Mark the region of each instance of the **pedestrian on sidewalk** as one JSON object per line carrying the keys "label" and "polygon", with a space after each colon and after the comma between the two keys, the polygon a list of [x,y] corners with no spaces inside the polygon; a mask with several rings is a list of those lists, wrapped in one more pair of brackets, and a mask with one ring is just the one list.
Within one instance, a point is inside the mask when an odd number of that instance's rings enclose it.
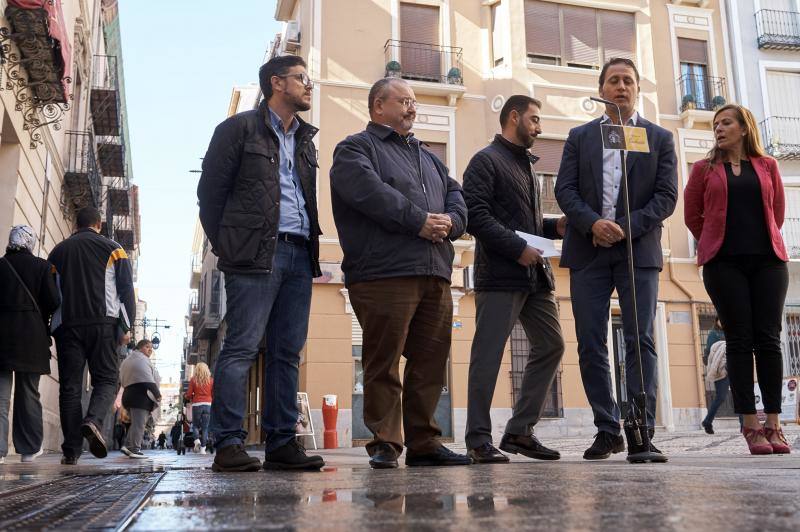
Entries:
{"label": "pedestrian on sidewalk", "polygon": [[138,342],[135,348],[122,363],[120,367],[120,383],[124,390],[122,397],[122,404],[129,414],[131,423],[127,433],[125,444],[120,450],[131,459],[142,459],[147,457],[141,452],[146,425],[151,412],[156,408],[161,399],[160,391],[158,385],[160,379],[157,371],[149,359],[154,349],[150,340],[143,339]]}
{"label": "pedestrian on sidewalk", "polygon": [[[348,137],[336,147],[330,172],[333,213],[344,255],[342,266],[351,304],[363,331],[364,399],[364,423],[374,436],[366,447],[373,468],[394,468],[405,445],[407,466],[469,465],[469,457],[452,452],[440,442],[441,430],[433,418],[445,380],[451,346],[453,301],[450,286],[454,250],[451,241],[459,238],[466,230],[467,212],[460,185],[449,176],[446,166],[411,133],[418,104],[410,84],[398,78],[385,78],[374,83],[367,98],[370,121],[363,132]],[[401,384],[399,369],[400,356],[406,356],[404,379]]]}
{"label": "pedestrian on sidewalk", "polygon": [[158,439],[158,448],[162,450],[166,450],[166,439],[167,439],[165,434],[163,431],[159,434]]}
{"label": "pedestrian on sidewalk", "polygon": [[[714,434],[713,423],[714,419],[719,408],[724,402],[727,396],[729,387],[729,381],[725,364],[725,337],[718,317],[708,335],[706,346],[704,350],[703,362],[706,367],[706,382],[713,386],[715,390],[715,394],[714,399],[708,407],[708,412],[701,425],[707,434]],[[722,361],[715,359],[713,366],[710,362],[710,356],[712,353],[712,348],[722,341],[720,357],[720,346],[718,346],[716,354]]]}
{"label": "pedestrian on sidewalk", "polygon": [[213,397],[213,379],[207,364],[203,362],[199,362],[195,367],[193,377],[190,379],[189,388],[186,395],[186,400],[192,404],[192,417],[194,426],[198,428],[199,434],[199,441],[195,443],[196,451],[206,455],[206,448],[208,441],[208,427],[210,419],[210,413]]}
{"label": "pedestrian on sidewalk", "polygon": [[543,445],[532,432],[539,419],[565,349],[554,292],[555,282],[550,262],[514,231],[520,231],[550,239],[562,238],[566,228],[566,217],[543,218],[539,182],[533,166],[538,159],[530,150],[541,131],[540,116],[541,102],[525,95],[512,95],[500,111],[501,133],[496,135],[491,144],[473,156],[464,173],[464,195],[468,211],[468,231],[477,239],[475,256],[476,326],[469,365],[467,422],[465,439],[471,459],[477,463],[508,462],[508,457],[493,446],[490,408],[506,343],[517,321],[522,324],[531,347],[518,396],[500,444],[501,450],[537,459],[553,460],[560,458],[560,453]]}
{"label": "pedestrian on sidewalk", "polygon": [[124,407],[120,406],[116,411],[115,419],[114,434],[115,447],[119,450],[123,447],[127,431],[126,424],[126,420],[129,422]]}
{"label": "pedestrian on sidewalk", "polygon": [[[117,346],[127,341],[126,336],[135,318],[136,304],[131,266],[126,253],[117,243],[101,235],[101,212],[92,206],[77,211],[76,220],[77,231],[71,236],[54,247],[48,259],[55,266],[63,303],[53,316],[52,327],[58,354],[59,386],[59,408],[64,441],[62,445],[63,464],[75,465],[81,455],[84,437],[88,442],[91,453],[98,458],[107,457],[107,446],[102,435],[103,420],[113,403],[118,383],[118,366]],[[85,369],[87,362],[92,388],[88,408],[84,416],[81,402]]]}
{"label": "pedestrian on sidewalk", "polygon": [[0,357],[0,463],[4,462],[8,452],[9,410],[14,385],[12,438],[16,452],[20,454],[23,462],[32,462],[42,452],[43,430],[42,409],[38,387],[41,375],[50,374],[51,342],[49,331],[50,319],[60,302],[60,296],[56,285],[54,268],[49,262],[32,254],[38,240],[34,230],[28,225],[17,225],[11,230],[5,256],[0,259]]}
{"label": "pedestrian on sidewalk", "polygon": [[319,469],[325,464],[321,456],[308,456],[296,436],[298,376],[301,350],[306,342],[313,278],[321,275],[319,263],[319,227],[317,210],[316,149],[312,140],[319,129],[303,121],[297,113],[310,110],[313,86],[302,57],[288,55],[271,58],[259,71],[260,87],[264,97],[257,110],[236,114],[217,126],[204,159],[198,190],[200,220],[225,277],[227,335],[215,367],[210,429],[218,448],[212,467],[213,471],[256,471],[262,466],[259,460],[248,455],[244,448],[247,381],[250,368],[259,355],[259,344],[266,335],[264,392],[269,401],[263,405],[262,428],[266,436],[264,469]]}
{"label": "pedestrian on sidewalk", "polygon": [[[790,453],[790,448],[780,426],[783,363],[780,337],[785,299],[789,281],[786,248],[780,231],[784,221],[785,202],[784,189],[777,162],[765,154],[754,116],[747,108],[730,103],[714,113],[713,126],[716,142],[705,159],[693,165],[685,192],[684,211],[686,225],[698,241],[696,262],[703,267],[704,285],[716,309],[725,333],[727,368],[735,411],[743,416],[742,432],[751,454]],[[754,390],[754,359],[767,421],[762,426],[757,417]]]}

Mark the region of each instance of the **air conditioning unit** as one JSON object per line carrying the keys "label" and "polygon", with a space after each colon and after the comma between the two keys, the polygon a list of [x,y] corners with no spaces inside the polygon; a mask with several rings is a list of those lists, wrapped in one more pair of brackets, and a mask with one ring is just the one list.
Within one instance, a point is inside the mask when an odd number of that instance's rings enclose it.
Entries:
{"label": "air conditioning unit", "polygon": [[292,21],[288,21],[286,27],[282,44],[283,47],[286,52],[295,52],[300,49],[301,35],[299,21],[294,20]]}
{"label": "air conditioning unit", "polygon": [[470,293],[474,291],[474,265],[470,265],[463,268],[463,288],[466,293]]}

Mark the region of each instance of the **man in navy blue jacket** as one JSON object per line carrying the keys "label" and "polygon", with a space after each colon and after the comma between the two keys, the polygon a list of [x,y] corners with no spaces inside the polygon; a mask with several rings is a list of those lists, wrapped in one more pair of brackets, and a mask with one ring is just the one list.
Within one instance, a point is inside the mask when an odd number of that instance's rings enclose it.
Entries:
{"label": "man in navy blue jacket", "polygon": [[[639,370],[635,354],[635,337],[631,282],[627,265],[626,238],[632,238],[639,331],[647,407],[647,424],[652,433],[655,418],[657,369],[657,356],[653,340],[653,324],[656,308],[659,272],[663,265],[661,244],[662,222],[674,212],[677,199],[676,157],[671,133],[639,116],[635,109],[639,91],[639,74],[633,62],[622,58],[612,58],[602,69],[599,81],[600,96],[617,104],[623,117],[617,115],[616,108],[607,105],[605,116],[569,131],[555,188],[557,200],[568,220],[560,265],[570,269],[571,295],[578,345],[580,368],[586,394],[592,408],[598,433],[593,444],[584,454],[584,459],[603,459],[624,449],[624,441],[620,433],[620,410],[613,397],[607,343],[607,336],[610,299],[615,287],[619,295],[626,349],[625,354],[628,398],[641,391]],[[627,153],[626,167],[630,186],[631,234],[627,236],[623,202],[619,151],[603,149],[600,124],[611,123],[642,127],[647,131],[650,153]],[[651,451],[659,452],[652,444]]]}

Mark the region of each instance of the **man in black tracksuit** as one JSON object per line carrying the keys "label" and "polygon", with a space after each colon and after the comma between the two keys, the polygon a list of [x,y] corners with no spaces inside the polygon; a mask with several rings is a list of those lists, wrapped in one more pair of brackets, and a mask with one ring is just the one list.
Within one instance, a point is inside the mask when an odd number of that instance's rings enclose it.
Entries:
{"label": "man in black tracksuit", "polygon": [[[76,464],[82,450],[82,438],[87,438],[91,453],[100,459],[107,455],[107,447],[101,434],[104,417],[112,406],[117,389],[118,373],[118,360],[116,348],[122,336],[129,331],[135,318],[136,309],[132,270],[127,254],[117,243],[99,234],[102,214],[92,206],[77,212],[77,231],[69,238],[56,245],[47,259],[55,266],[63,303],[53,316],[51,328],[56,341],[60,382],[59,393],[59,405],[64,442],[62,446],[64,464]],[[92,391],[86,415],[82,414],[81,395],[84,367],[88,362]]]}
{"label": "man in black tracksuit", "polygon": [[514,231],[519,231],[551,239],[563,237],[567,219],[543,219],[539,183],[532,166],[539,159],[528,151],[541,131],[539,116],[541,103],[523,94],[509,97],[500,114],[501,131],[491,144],[473,156],[464,174],[464,195],[468,210],[468,231],[477,238],[475,263],[476,329],[472,346],[469,373],[467,426],[465,438],[470,457],[477,463],[507,462],[508,458],[492,445],[491,403],[506,342],[517,320],[521,322],[531,346],[518,397],[499,449],[537,459],[558,459],[561,454],[542,445],[533,434],[533,427],[538,421],[564,352],[564,345],[554,293],[554,279],[549,261]]}

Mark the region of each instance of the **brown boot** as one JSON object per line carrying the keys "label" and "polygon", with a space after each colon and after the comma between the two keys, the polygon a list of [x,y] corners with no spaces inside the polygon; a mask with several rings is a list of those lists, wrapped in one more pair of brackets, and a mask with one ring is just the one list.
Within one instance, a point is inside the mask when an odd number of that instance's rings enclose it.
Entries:
{"label": "brown boot", "polygon": [[247,454],[242,444],[233,444],[218,449],[211,468],[215,472],[236,472],[257,471],[261,469],[261,464],[260,460]]}

